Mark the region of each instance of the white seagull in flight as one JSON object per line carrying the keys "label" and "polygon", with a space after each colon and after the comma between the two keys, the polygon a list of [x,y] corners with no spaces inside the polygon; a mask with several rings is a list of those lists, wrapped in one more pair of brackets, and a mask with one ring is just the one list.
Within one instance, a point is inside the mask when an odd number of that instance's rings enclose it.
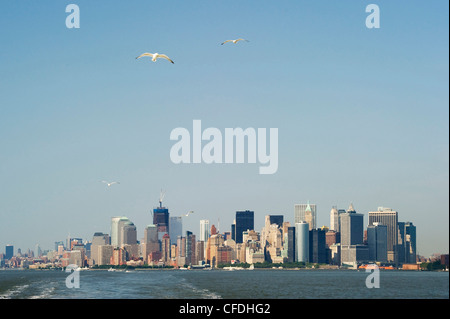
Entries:
{"label": "white seagull in flight", "polygon": [[118,182],[114,182],[116,181],[112,182],[103,181],[101,182],[107,184],[108,188],[109,187],[114,184],[121,184]]}
{"label": "white seagull in flight", "polygon": [[164,54],[154,53],[144,53],[139,56],[135,58],[138,59],[144,56],[147,56],[152,57],[152,61],[155,62],[158,58],[162,58],[166,59],[172,63],[173,65],[174,63],[168,56]]}
{"label": "white seagull in flight", "polygon": [[249,41],[245,39],[239,38],[240,39],[231,40],[227,40],[220,44],[222,45],[228,42],[233,42],[235,44],[240,41],[244,41],[249,42]]}

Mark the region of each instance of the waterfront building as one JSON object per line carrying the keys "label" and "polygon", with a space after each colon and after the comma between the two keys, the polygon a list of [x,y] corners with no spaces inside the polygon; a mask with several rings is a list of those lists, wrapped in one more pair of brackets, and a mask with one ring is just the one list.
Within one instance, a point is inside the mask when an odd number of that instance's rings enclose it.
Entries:
{"label": "waterfront building", "polygon": [[295,227],[287,227],[287,229],[284,233],[284,238],[282,256],[283,257],[285,261],[290,263],[295,261]]}
{"label": "waterfront building", "polygon": [[333,244],[329,246],[330,252],[330,258],[329,263],[333,265],[340,265],[341,263],[341,255],[340,257],[341,247],[339,243],[337,244]]}
{"label": "waterfront building", "polygon": [[309,262],[314,263],[327,263],[326,245],[325,236],[325,231],[321,229],[314,229],[309,231]]}
{"label": "waterfront building", "polygon": [[[152,252],[160,251],[161,250],[160,243],[158,239],[157,225],[152,224],[145,226],[144,233],[144,237],[141,244],[141,252],[144,259],[145,260],[147,259],[148,255]],[[163,240],[161,242],[161,246],[164,239],[165,238],[170,237],[168,236],[170,235],[166,234],[163,236]],[[164,237],[166,235],[168,237]]]}
{"label": "waterfront building", "polygon": [[350,266],[355,267],[360,263],[365,263],[369,262],[369,250],[367,245],[357,244],[359,245],[341,245],[340,256],[341,254],[341,265],[346,265]]}
{"label": "waterfront building", "polygon": [[404,263],[416,263],[416,227],[410,222],[402,222],[398,221],[398,242],[397,249],[398,255],[397,262],[401,264]]}
{"label": "waterfront building", "polygon": [[98,247],[97,245],[98,253],[98,265],[108,265],[110,264],[110,260],[113,254],[114,245],[99,245]]}
{"label": "waterfront building", "polygon": [[216,265],[225,264],[230,264],[233,259],[234,252],[233,251],[232,247],[224,245],[222,246],[217,247],[216,264]]}
{"label": "waterfront building", "polygon": [[245,262],[246,258],[246,247],[247,247],[245,243],[241,243],[239,244],[235,244],[235,260],[237,260],[240,262]]}
{"label": "waterfront building", "polygon": [[84,251],[76,247],[77,248],[73,250],[69,252],[68,251],[69,257],[69,265],[76,265],[79,267],[83,267],[84,265]]}
{"label": "waterfront building", "polygon": [[364,225],[363,221],[364,215],[358,213],[354,210],[353,205],[350,205],[349,210],[345,213],[340,214],[340,243],[343,245],[356,245],[363,244],[364,229]]}
{"label": "waterfront building", "polygon": [[196,237],[192,232],[188,231],[186,231],[186,264],[191,265],[193,265],[197,264],[196,259],[196,253],[195,249],[196,247],[195,242],[196,244]]}
{"label": "waterfront building", "polygon": [[406,222],[405,225],[405,262],[408,263],[415,263],[417,258],[416,237],[416,226],[414,226],[412,222]]}
{"label": "waterfront building", "polygon": [[367,241],[369,252],[369,260],[372,261],[383,262],[387,262],[387,226],[382,224],[375,222],[371,225],[367,225]]}
{"label": "waterfront building", "polygon": [[170,247],[170,257],[173,262],[175,259],[175,263],[173,264],[176,264],[176,260],[178,256],[178,252],[177,245],[175,244],[171,244]]}
{"label": "waterfront building", "polygon": [[94,265],[98,264],[99,252],[98,247],[102,245],[109,245],[110,243],[110,238],[108,234],[105,234],[101,232],[97,232],[95,233],[94,233],[91,246],[90,265]]}
{"label": "waterfront building", "polygon": [[[160,251],[153,251],[155,252],[150,252],[148,256],[147,257],[147,264],[152,266],[156,265],[160,265],[160,261],[162,258],[162,252]],[[166,233],[163,237],[166,235],[167,235]]]}
{"label": "waterfront building", "polygon": [[398,224],[398,232],[397,253],[397,263],[401,264],[405,263],[406,257],[406,247],[405,240],[406,242],[405,226],[405,222],[398,221],[397,226]]}
{"label": "waterfront building", "polygon": [[373,225],[373,223],[377,222],[383,225],[387,225],[387,243],[388,257],[388,261],[397,263],[398,259],[398,254],[397,250],[398,244],[398,212],[391,209],[392,208],[379,207],[377,212],[369,212],[369,225]]}
{"label": "waterfront building", "polygon": [[126,261],[131,260],[138,260],[141,255],[140,250],[140,246],[137,244],[131,244],[133,245],[128,244],[124,244],[121,248],[125,251],[125,255]]}
{"label": "waterfront building", "polygon": [[177,241],[177,252],[176,256],[177,258],[177,262],[178,266],[182,267],[182,266],[186,265],[186,237],[180,236],[178,236]]}
{"label": "waterfront building", "polygon": [[117,247],[113,249],[112,254],[110,261],[110,264],[113,265],[125,265],[126,263],[126,252],[123,248]]}
{"label": "waterfront building", "polygon": [[305,263],[309,262],[309,224],[304,221],[295,224],[295,261],[298,262],[305,262]]}
{"label": "waterfront building", "polygon": [[199,265],[205,260],[205,256],[206,248],[205,242],[200,240],[196,242],[196,260],[195,264]]}
{"label": "waterfront building", "polygon": [[161,245],[162,247],[161,251],[162,253],[162,257],[161,255],[162,261],[166,264],[168,264],[170,261],[172,254],[171,256],[171,251],[170,236],[167,234],[166,233],[163,237]]}
{"label": "waterfront building", "polygon": [[258,250],[249,246],[250,247],[246,247],[246,263],[251,264],[258,263],[262,263],[266,260],[265,259],[264,251],[261,249]]}
{"label": "waterfront building", "polygon": [[217,267],[218,263],[218,248],[224,245],[224,237],[220,234],[214,234],[213,236],[212,234],[208,240],[207,247],[207,253],[206,257],[207,261],[211,266],[212,268]]}

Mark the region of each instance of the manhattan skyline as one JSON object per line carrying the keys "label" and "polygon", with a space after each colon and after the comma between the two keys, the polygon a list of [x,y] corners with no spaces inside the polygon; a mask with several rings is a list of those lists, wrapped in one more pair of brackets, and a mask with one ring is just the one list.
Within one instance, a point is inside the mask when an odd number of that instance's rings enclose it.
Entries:
{"label": "manhattan skyline", "polygon": [[[237,210],[255,211],[255,230],[262,229],[265,214],[280,214],[293,223],[294,205],[309,202],[317,205],[317,227],[329,224],[329,212],[333,206],[346,209],[352,202],[367,227],[367,213],[383,206],[396,210],[403,221],[412,221],[417,227],[418,254],[426,256],[436,252],[448,253],[449,197],[448,3],[442,1],[397,3],[379,1],[381,25],[380,29],[368,29],[365,24],[367,3],[318,1],[259,2],[258,6],[240,1],[202,1],[153,4],[139,0],[130,5],[117,1],[74,1],[80,7],[80,29],[67,29],[65,5],[55,0],[44,3],[7,2],[0,4],[0,38],[3,44],[0,54],[0,188],[0,247],[11,244],[24,250],[38,244],[44,249],[52,249],[54,241],[66,239],[67,234],[88,239],[97,231],[108,233],[110,216],[126,216],[137,225],[138,238],[142,238],[145,225],[152,223],[150,211],[157,205],[161,188],[167,192],[164,203],[172,216],[183,216],[189,211],[195,212],[183,219],[183,229],[199,233],[199,220],[207,219],[214,225],[220,218],[220,231],[228,231]],[[194,119],[201,119],[203,127],[279,128],[278,171],[272,175],[259,175],[254,164],[174,164],[170,159],[170,132],[177,127],[191,128]],[[174,60],[176,64],[135,60],[143,52],[164,52]],[[240,38],[250,42],[222,45],[223,40]],[[120,181],[108,188],[102,181]]]}

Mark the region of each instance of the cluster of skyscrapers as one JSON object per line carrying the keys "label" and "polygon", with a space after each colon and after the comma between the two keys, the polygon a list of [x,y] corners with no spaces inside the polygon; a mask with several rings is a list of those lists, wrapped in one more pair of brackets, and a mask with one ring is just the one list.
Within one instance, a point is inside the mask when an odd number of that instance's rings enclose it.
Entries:
{"label": "cluster of skyscrapers", "polygon": [[[318,263],[354,266],[363,263],[376,262],[398,265],[416,262],[416,227],[410,222],[399,222],[397,211],[387,208],[379,207],[377,211],[368,212],[368,223],[365,230],[364,215],[356,212],[352,204],[347,210],[333,207],[330,212],[330,226],[317,227],[317,208],[315,204],[299,204],[294,206],[294,224],[285,221],[283,215],[266,215],[264,226],[260,231],[256,231],[254,225],[254,212],[249,210],[236,212],[234,221],[229,232],[219,233],[215,225],[210,225],[209,220],[200,220],[200,233],[198,237],[190,231],[183,232],[182,217],[169,215],[169,209],[163,206],[160,200],[160,205],[152,210],[153,222],[145,227],[143,239],[138,240],[136,225],[125,216],[112,217],[110,235],[99,232],[94,234],[91,242],[84,243],[78,238],[68,238],[66,245],[62,242],[55,243],[55,251],[47,255],[59,260],[63,267],[74,263],[80,266],[111,265],[143,265],[183,267],[216,267],[221,264],[245,262],[251,264],[260,262],[283,263],[289,262]],[[11,249],[7,247],[6,259],[13,257]]]}

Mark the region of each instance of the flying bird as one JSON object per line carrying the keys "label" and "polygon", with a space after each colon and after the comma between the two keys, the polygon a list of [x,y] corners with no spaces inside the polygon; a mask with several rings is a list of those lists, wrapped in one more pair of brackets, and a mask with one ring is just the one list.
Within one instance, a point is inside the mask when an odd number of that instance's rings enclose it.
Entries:
{"label": "flying bird", "polygon": [[120,183],[115,181],[113,182],[102,181],[102,183],[108,184],[106,185],[109,187],[114,184],[120,184]]}
{"label": "flying bird", "polygon": [[135,58],[138,59],[142,57],[147,56],[151,57],[153,62],[157,62],[155,61],[159,58],[163,58],[169,61],[173,64],[175,63],[168,57],[168,56],[164,54],[154,53],[144,53],[139,56]]}
{"label": "flying bird", "polygon": [[185,216],[189,216],[189,214],[194,213],[193,211],[189,211]]}
{"label": "flying bird", "polygon": [[222,45],[228,42],[231,42],[235,44],[240,41],[244,41],[249,42],[249,41],[245,39],[239,38],[240,39],[231,40],[227,40],[220,44]]}

